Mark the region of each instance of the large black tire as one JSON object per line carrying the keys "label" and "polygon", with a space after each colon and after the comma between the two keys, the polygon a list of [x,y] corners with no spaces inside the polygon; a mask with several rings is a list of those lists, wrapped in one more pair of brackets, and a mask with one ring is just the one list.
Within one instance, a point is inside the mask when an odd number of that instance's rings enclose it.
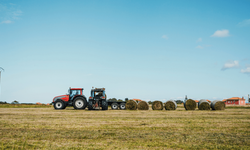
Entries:
{"label": "large black tire", "polygon": [[121,103],[119,106],[119,107],[121,110],[125,110],[126,108],[126,104],[125,103]]}
{"label": "large black tire", "polygon": [[117,110],[119,107],[119,105],[117,103],[113,103],[112,102],[111,107],[113,110]]}
{"label": "large black tire", "polygon": [[62,100],[56,100],[54,104],[54,108],[57,109],[65,109],[66,107],[65,101],[64,103]]}
{"label": "large black tire", "polygon": [[108,110],[108,103],[106,101],[102,101],[102,110]]}
{"label": "large black tire", "polygon": [[93,102],[91,101],[89,101],[88,106],[88,110],[93,110]]}
{"label": "large black tire", "polygon": [[74,99],[73,104],[74,109],[85,109],[87,106],[87,100],[86,99],[81,97],[78,97]]}

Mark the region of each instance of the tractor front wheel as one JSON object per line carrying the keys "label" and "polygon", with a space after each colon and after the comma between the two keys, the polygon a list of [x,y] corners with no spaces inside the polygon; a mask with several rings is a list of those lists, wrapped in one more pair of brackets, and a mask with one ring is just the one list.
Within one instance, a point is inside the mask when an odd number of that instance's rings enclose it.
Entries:
{"label": "tractor front wheel", "polygon": [[86,99],[85,99],[81,97],[77,97],[79,98],[75,98],[74,102],[73,100],[73,105],[74,109],[85,109],[87,105],[87,103]]}
{"label": "tractor front wheel", "polygon": [[54,104],[54,108],[57,109],[65,109],[66,107],[65,103],[61,100],[57,100]]}

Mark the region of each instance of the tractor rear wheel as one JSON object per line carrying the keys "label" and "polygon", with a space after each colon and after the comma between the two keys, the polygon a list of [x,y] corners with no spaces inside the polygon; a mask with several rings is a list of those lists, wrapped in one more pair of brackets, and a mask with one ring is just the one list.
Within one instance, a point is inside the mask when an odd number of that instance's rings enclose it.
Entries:
{"label": "tractor rear wheel", "polygon": [[93,110],[93,102],[91,101],[89,101],[88,106],[88,110]]}
{"label": "tractor rear wheel", "polygon": [[117,110],[119,106],[117,103],[112,103],[111,106],[112,109]]}
{"label": "tractor rear wheel", "polygon": [[78,97],[74,99],[73,104],[74,109],[85,109],[87,105],[87,103],[86,99],[85,99],[81,97]]}
{"label": "tractor rear wheel", "polygon": [[102,110],[108,110],[108,103],[106,101],[102,101]]}
{"label": "tractor rear wheel", "polygon": [[54,104],[54,108],[57,109],[65,109],[66,107],[65,103],[61,100],[56,100],[56,102]]}
{"label": "tractor rear wheel", "polygon": [[119,107],[121,110],[125,110],[126,108],[126,104],[125,103],[121,103]]}

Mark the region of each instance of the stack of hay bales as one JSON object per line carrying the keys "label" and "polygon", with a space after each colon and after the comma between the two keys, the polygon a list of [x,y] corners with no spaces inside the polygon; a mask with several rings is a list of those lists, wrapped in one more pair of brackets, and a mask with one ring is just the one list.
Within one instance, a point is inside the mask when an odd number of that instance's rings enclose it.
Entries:
{"label": "stack of hay bales", "polygon": [[224,102],[222,101],[216,100],[212,102],[211,101],[211,106],[212,110],[224,110],[225,108],[226,107]]}
{"label": "stack of hay bales", "polygon": [[149,104],[148,103],[144,101],[140,101],[137,106],[138,110],[149,110]]}
{"label": "stack of hay bales", "polygon": [[186,110],[195,110],[196,108],[196,102],[193,100],[191,99],[187,99],[189,100],[184,101],[184,106]]}
{"label": "stack of hay bales", "polygon": [[128,100],[126,104],[126,109],[129,110],[136,110],[137,108],[137,102],[133,100]]}
{"label": "stack of hay bales", "polygon": [[165,109],[168,110],[176,110],[177,106],[176,102],[173,100],[168,100],[165,104]]}
{"label": "stack of hay bales", "polygon": [[198,103],[198,109],[201,110],[210,110],[210,106],[209,102],[208,102],[205,100],[200,100]]}
{"label": "stack of hay bales", "polygon": [[155,110],[163,110],[163,103],[160,101],[154,101],[152,104],[152,109]]}

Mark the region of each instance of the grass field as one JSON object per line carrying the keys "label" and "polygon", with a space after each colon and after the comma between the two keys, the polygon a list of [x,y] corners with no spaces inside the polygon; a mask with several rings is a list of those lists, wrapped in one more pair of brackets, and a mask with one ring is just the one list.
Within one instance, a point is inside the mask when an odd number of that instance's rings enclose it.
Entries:
{"label": "grass field", "polygon": [[42,104],[43,105],[31,104],[0,104],[0,108],[52,108],[53,106],[52,105],[48,105]]}
{"label": "grass field", "polygon": [[47,108],[0,108],[0,149],[91,149],[250,149],[250,109],[233,108],[222,111],[185,111],[184,108],[178,108],[174,111],[155,111],[151,110],[147,111],[135,111],[117,110],[99,111],[75,110],[71,107],[64,110],[55,110],[51,107]]}

